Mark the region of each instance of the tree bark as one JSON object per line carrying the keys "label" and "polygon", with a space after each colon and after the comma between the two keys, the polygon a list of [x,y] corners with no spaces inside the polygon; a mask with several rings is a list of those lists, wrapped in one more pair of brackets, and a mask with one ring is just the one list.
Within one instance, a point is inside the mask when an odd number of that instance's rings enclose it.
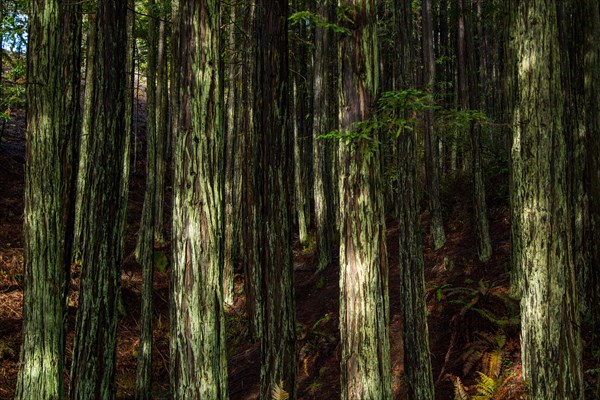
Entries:
{"label": "tree bark", "polygon": [[174,74],[180,97],[177,109],[174,158],[175,165],[173,227],[173,263],[171,279],[171,332],[170,339],[172,396],[176,399],[202,398],[213,399],[226,399],[228,395],[225,327],[223,295],[223,219],[224,205],[223,201],[224,157],[222,73],[220,59],[220,2],[216,0],[196,1],[178,3],[173,10],[178,49],[174,49]]}
{"label": "tree bark", "polygon": [[[429,202],[429,210],[431,214],[431,222],[430,229],[435,249],[439,249],[444,246],[445,240],[445,235],[442,216],[442,210],[441,206],[438,162],[439,158],[438,153],[438,140],[434,128],[434,115],[432,111],[425,112],[425,129],[424,133],[425,149],[425,158],[426,180],[427,191]],[[434,94],[435,86],[435,63],[433,41],[433,32],[431,0],[422,0],[421,4],[422,16],[423,20],[422,25],[422,46],[424,83],[428,91]]]}
{"label": "tree bark", "polygon": [[283,386],[292,400],[296,398],[295,307],[290,223],[291,219],[291,185],[286,184],[292,170],[292,139],[289,128],[288,93],[288,49],[287,28],[288,0],[257,0],[255,27],[256,65],[254,81],[254,114],[255,150],[258,155],[255,167],[256,181],[255,203],[257,207],[258,242],[260,246],[259,261],[261,280],[262,303],[260,304],[262,316],[261,349],[261,399],[270,398],[276,385]]}
{"label": "tree bark", "polygon": [[[478,104],[475,53],[469,4],[464,0],[459,0],[459,19],[457,51],[458,77],[461,108],[463,111],[476,108]],[[471,149],[471,171],[473,182],[473,203],[475,211],[475,222],[477,237],[477,253],[480,261],[487,261],[491,258],[492,252],[491,240],[489,234],[485,188],[483,177],[481,150],[482,152],[481,126],[475,121],[471,121],[469,125]]]}
{"label": "tree bark", "polygon": [[89,137],[89,160],[93,160],[80,173],[89,184],[89,191],[82,194],[85,209],[94,211],[94,215],[88,214],[82,221],[82,268],[71,374],[71,386],[70,399],[112,399],[115,395],[115,367],[117,312],[117,300],[120,290],[120,281],[123,246],[124,209],[126,205],[122,197],[124,177],[123,169],[126,143],[125,126],[126,54],[126,28],[127,2],[115,0],[103,0],[98,2],[96,14],[96,24],[91,28],[96,30],[96,50],[93,69],[95,84],[93,89],[94,107],[90,114],[93,135]]}
{"label": "tree bark", "polygon": [[567,151],[563,117],[563,98],[561,94],[561,79],[556,2],[544,0],[523,0],[516,9],[516,37],[518,60],[518,99],[514,117],[515,127],[512,150],[512,197],[513,216],[517,221],[519,230],[515,232],[520,249],[516,254],[521,257],[514,262],[522,268],[520,275],[522,328],[521,339],[524,377],[530,382],[530,395],[533,400],[550,399],[583,399],[583,380],[575,272],[568,230],[570,214],[567,185]]}
{"label": "tree bark", "polygon": [[[407,379],[407,400],[434,400],[434,387],[430,356],[425,293],[424,263],[418,188],[418,160],[415,134],[413,130],[404,130],[398,139],[398,150],[397,165],[398,177],[399,243],[399,252],[401,311],[403,329],[404,363]],[[397,23],[399,50],[397,56],[397,90],[403,87],[415,87],[415,63],[413,14],[409,2],[396,1],[394,5],[394,18]],[[404,115],[403,118],[410,119],[411,115]]]}
{"label": "tree bark", "polygon": [[66,1],[30,1],[28,56],[27,117],[26,144],[26,171],[24,237],[25,241],[23,333],[16,399],[61,399],[65,398],[64,377],[65,333],[67,297],[69,287],[74,216],[77,137],[80,129],[79,120],[81,21],[80,6]]}
{"label": "tree bark", "polygon": [[168,2],[163,0],[159,1],[158,28],[158,44],[157,58],[156,101],[156,164],[155,169],[156,180],[154,212],[153,235],[154,242],[161,246],[165,244],[165,229],[164,225],[165,209],[165,186],[167,170],[167,160],[169,156],[168,152],[169,148],[168,143],[169,114],[168,99],[168,64],[167,19]]}
{"label": "tree bark", "polygon": [[[585,115],[587,148],[584,185],[589,213],[584,233],[584,244],[588,260],[580,274],[580,292],[586,305],[584,314],[592,323],[593,328],[600,327],[600,274],[600,244],[598,240],[600,236],[600,116],[598,109],[600,82],[600,50],[598,46],[600,39],[600,8],[597,1],[586,0],[583,5],[583,11],[581,15],[585,17],[583,21],[584,33],[583,55],[584,81]],[[594,328],[592,332],[598,332]]]}
{"label": "tree bark", "polygon": [[137,238],[136,253],[136,259],[142,266],[142,278],[140,326],[141,330],[137,361],[136,382],[136,399],[150,399],[152,395],[152,326],[153,304],[152,296],[154,279],[154,240],[156,216],[158,169],[158,151],[159,147],[157,125],[157,83],[156,79],[158,58],[158,19],[157,6],[155,0],[148,0],[147,11],[149,16],[147,41],[148,45],[147,68],[147,108],[146,141],[147,150],[146,159],[146,181],[141,223]]}
{"label": "tree bark", "polygon": [[[328,140],[319,139],[320,135],[333,131],[337,125],[337,110],[336,85],[337,81],[334,76],[336,57],[337,43],[336,38],[331,30],[323,27],[317,27],[315,33],[315,57],[313,90],[314,100],[313,133],[314,198],[318,261],[317,270],[322,271],[330,264],[333,258],[335,229],[335,217],[333,199],[333,183],[331,169],[334,145]],[[333,21],[335,14],[335,4],[332,0],[317,3],[317,13],[322,20]]]}
{"label": "tree bark", "polygon": [[[380,169],[380,149],[376,145],[378,137],[376,133],[371,139],[355,139],[340,144],[340,179],[339,183],[340,211],[340,319],[341,361],[341,399],[392,399],[390,360],[388,280],[388,268],[386,255],[385,226]],[[341,38],[339,51],[340,73],[339,99],[340,111],[340,131],[349,132],[358,129],[356,123],[369,119],[379,91],[379,68],[378,45],[375,26],[376,22],[376,0],[340,0],[338,4],[353,22],[347,22],[351,33]]]}

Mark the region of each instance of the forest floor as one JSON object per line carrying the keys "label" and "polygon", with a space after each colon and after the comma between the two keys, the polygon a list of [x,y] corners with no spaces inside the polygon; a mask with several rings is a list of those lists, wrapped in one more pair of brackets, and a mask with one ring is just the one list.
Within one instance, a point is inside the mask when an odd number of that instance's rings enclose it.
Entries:
{"label": "forest floor", "polygon": [[[493,385],[497,399],[524,399],[525,385],[521,379],[518,304],[508,296],[510,244],[509,210],[505,199],[491,198],[490,224],[494,255],[490,261],[483,263],[477,261],[469,191],[462,190],[468,183],[458,180],[452,184],[456,189],[445,196],[447,243],[442,249],[434,251],[430,236],[424,233],[427,299],[431,354],[437,399],[454,399],[455,385],[473,395],[481,388]],[[23,114],[18,114],[16,119],[10,122],[0,143],[0,399],[12,399],[17,377],[22,328],[23,270],[23,244],[22,235],[25,149]],[[298,389],[300,399],[337,399],[340,391],[339,374],[340,350],[338,326],[339,269],[335,262],[321,274],[315,273],[314,245],[303,249],[295,239],[294,256],[298,334]],[[136,358],[139,334],[141,270],[133,255],[136,235],[142,209],[144,189],[144,160],[140,156],[132,172],[127,222],[125,256],[122,278],[122,295],[127,313],[119,319],[118,334],[116,389],[118,399],[134,398]],[[236,303],[227,312],[227,329],[229,360],[229,390],[231,399],[254,399],[258,397],[260,350],[258,344],[249,342],[248,324],[244,312],[243,273],[236,274]],[[398,255],[398,230],[395,218],[387,218],[387,246],[389,262],[391,364],[395,399],[404,399],[404,374]],[[154,274],[154,343],[153,362],[154,398],[168,399],[169,271]],[[67,368],[70,362],[77,301],[78,266],[73,266],[67,344]],[[586,387],[598,392],[598,375],[586,374]],[[585,369],[597,368],[598,362],[587,349]],[[422,214],[423,232],[428,232],[428,214]],[[143,130],[143,118],[139,117],[138,129]],[[170,257],[169,247],[161,250]],[[481,373],[492,380],[486,382]],[[584,339],[592,334],[586,331]]]}

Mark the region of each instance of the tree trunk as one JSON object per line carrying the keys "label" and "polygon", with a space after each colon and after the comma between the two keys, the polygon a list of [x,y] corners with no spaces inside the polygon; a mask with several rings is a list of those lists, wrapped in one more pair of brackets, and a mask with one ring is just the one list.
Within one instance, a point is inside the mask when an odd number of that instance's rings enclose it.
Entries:
{"label": "tree trunk", "polygon": [[413,132],[407,131],[401,134],[399,148],[399,191],[402,195],[399,223],[399,238],[401,282],[401,313],[403,324],[404,354],[404,364],[407,377],[407,387],[408,399],[415,400],[434,400],[434,389],[429,350],[429,342],[425,296],[425,286],[423,252],[417,190],[417,154]]}
{"label": "tree trunk", "polygon": [[[440,249],[445,243],[445,235],[443,223],[440,195],[439,173],[438,162],[438,140],[434,128],[434,115],[432,111],[425,112],[425,129],[424,133],[425,147],[426,184],[427,188],[429,203],[429,210],[431,214],[431,224],[430,229],[435,249]],[[422,0],[422,46],[424,83],[428,91],[434,94],[435,88],[435,63],[433,41],[433,32],[431,0]]]}
{"label": "tree trunk", "polygon": [[158,14],[155,0],[148,0],[147,11],[149,16],[148,27],[147,86],[147,112],[146,135],[147,148],[146,163],[146,181],[141,223],[137,238],[136,253],[136,259],[142,266],[141,314],[140,323],[141,330],[137,361],[136,382],[136,399],[150,399],[152,395],[152,327],[153,301],[152,297],[153,287],[155,215],[157,199],[158,161],[157,153],[159,148],[157,126],[157,101],[156,78],[158,55]]}
{"label": "tree trunk", "polygon": [[228,7],[229,22],[228,27],[228,57],[225,100],[226,115],[225,166],[225,236],[224,297],[226,306],[232,306],[234,302],[234,264],[240,244],[240,237],[236,235],[239,225],[238,201],[241,194],[241,187],[235,184],[238,183],[239,173],[237,169],[240,150],[239,141],[240,134],[239,129],[239,108],[242,96],[237,90],[241,85],[241,64],[240,55],[242,48],[236,26],[239,22],[238,5],[234,4]]}
{"label": "tree trunk", "polygon": [[[458,77],[461,109],[464,111],[476,108],[478,104],[477,99],[477,84],[475,59],[470,7],[465,0],[459,0],[459,19],[457,51]],[[487,216],[487,209],[482,167],[481,146],[481,126],[475,121],[471,121],[469,125],[471,148],[471,171],[473,182],[473,203],[475,211],[475,222],[477,237],[477,253],[480,261],[487,261],[491,258],[492,252],[491,240],[489,234],[489,226]]]}
{"label": "tree trunk", "polygon": [[563,116],[556,1],[530,0],[519,3],[516,16],[516,37],[518,60],[518,98],[514,119],[515,128],[512,151],[513,166],[512,175],[513,216],[518,222],[517,241],[521,247],[515,264],[521,266],[521,316],[522,322],[521,337],[524,378],[530,382],[531,400],[554,399],[583,399],[583,384],[575,273],[568,229],[570,214],[567,185],[567,160]]}
{"label": "tree trunk", "polygon": [[[290,54],[291,101],[290,120],[293,131],[293,148],[294,162],[293,166],[294,176],[294,203],[297,220],[299,239],[301,245],[307,245],[309,240],[308,233],[310,225],[310,173],[312,149],[312,143],[311,126],[307,123],[310,107],[312,92],[308,77],[311,73],[309,50],[306,45],[311,39],[304,24],[293,25],[292,31],[292,50]],[[306,10],[307,6],[305,0],[293,0],[292,5],[295,10]]]}
{"label": "tree trunk", "polygon": [[[339,190],[340,202],[340,335],[342,351],[341,358],[341,399],[392,399],[391,382],[389,332],[388,270],[386,254],[385,227],[380,169],[380,149],[376,147],[377,133],[371,139],[357,139],[340,143],[340,173]],[[357,129],[356,123],[369,119],[379,90],[379,63],[376,30],[376,0],[341,0],[338,5],[347,11],[346,17],[352,19],[351,34],[341,37],[339,52],[341,78],[339,90],[340,118],[340,131],[351,132]]]}
{"label": "tree trunk", "polygon": [[173,132],[175,141],[175,168],[173,222],[173,263],[171,279],[171,333],[170,337],[172,394],[173,399],[188,399],[192,398],[227,399],[227,367],[223,294],[223,248],[224,244],[223,223],[223,189],[224,167],[222,70],[220,60],[220,2],[215,0],[197,1],[176,3],[174,18],[175,30],[178,34],[178,47],[174,52],[174,74],[180,97],[177,112],[177,130]]}
{"label": "tree trunk", "polygon": [[20,357],[20,368],[16,391],[16,399],[61,399],[65,398],[64,377],[64,360],[67,295],[69,286],[74,216],[76,161],[76,147],[79,125],[81,21],[80,6],[64,1],[30,1],[28,56],[27,115],[26,144],[27,148],[24,237],[25,241],[23,339]]}
{"label": "tree trunk", "polygon": [[96,76],[95,68],[97,53],[97,30],[94,28],[96,24],[96,15],[93,13],[88,15],[88,23],[90,27],[87,36],[87,43],[86,66],[81,133],[79,144],[79,154],[77,180],[75,210],[74,245],[74,253],[75,263],[81,264],[82,255],[83,227],[84,219],[91,214],[88,204],[84,202],[85,194],[89,192],[89,186],[91,183],[86,180],[86,174],[81,171],[85,171],[90,162],[90,146],[93,129],[93,115],[94,107],[96,82],[94,77]]}
{"label": "tree trunk", "polygon": [[240,15],[240,23],[243,33],[240,38],[242,51],[242,88],[241,92],[246,94],[242,101],[242,112],[240,116],[240,133],[242,137],[242,154],[248,165],[242,171],[242,201],[244,205],[241,211],[242,227],[241,231],[242,239],[242,260],[244,267],[246,303],[246,310],[250,324],[250,332],[253,340],[259,340],[263,330],[262,323],[264,319],[262,313],[262,276],[260,270],[258,229],[259,230],[257,195],[257,176],[258,152],[256,148],[254,113],[254,91],[253,82],[255,74],[256,43],[252,32],[256,23],[255,2],[246,2],[239,5]]}
{"label": "tree trunk", "polygon": [[169,119],[168,96],[168,71],[167,56],[168,52],[167,33],[167,21],[168,1],[162,0],[159,8],[160,12],[158,16],[158,37],[156,95],[156,160],[155,171],[156,178],[155,191],[154,220],[153,227],[154,231],[153,238],[155,243],[162,246],[165,244],[165,230],[164,226],[165,202],[165,185],[167,170],[168,148],[168,123]]}
{"label": "tree trunk", "polygon": [[96,84],[93,91],[94,107],[90,114],[93,135],[89,137],[89,160],[95,160],[80,172],[89,184],[89,190],[82,195],[86,209],[95,211],[82,219],[82,268],[71,372],[71,387],[70,398],[75,399],[112,399],[115,395],[115,368],[117,313],[117,300],[120,290],[120,281],[123,246],[124,209],[126,205],[122,197],[124,176],[123,170],[125,150],[125,92],[127,84],[126,63],[126,30],[127,2],[115,0],[103,0],[98,2],[95,26],[97,43],[93,74]]}
{"label": "tree trunk", "polygon": [[[315,55],[313,91],[314,99],[313,134],[314,203],[315,209],[316,234],[318,259],[317,270],[322,272],[331,262],[333,257],[335,229],[335,216],[333,198],[332,162],[334,145],[330,140],[319,139],[320,135],[333,131],[337,126],[337,104],[336,93],[337,81],[334,75],[336,59],[336,53],[332,49],[337,50],[336,37],[330,29],[322,27],[317,27],[315,33]],[[329,21],[335,20],[335,1],[328,0],[317,3],[317,13],[322,20]]]}
{"label": "tree trunk", "polygon": [[584,244],[586,248],[588,259],[584,269],[580,274],[580,292],[587,306],[585,316],[590,319],[594,328],[592,332],[597,332],[600,325],[600,274],[600,243],[598,239],[600,235],[600,115],[598,109],[600,82],[600,50],[598,46],[600,39],[600,12],[598,2],[591,0],[586,0],[583,5],[584,27],[584,56],[583,60],[584,76],[585,118],[587,137],[586,147],[587,151],[585,180],[584,181],[588,204],[589,215],[584,233]]}
{"label": "tree trunk", "polygon": [[296,399],[296,354],[295,349],[296,335],[294,293],[290,222],[291,218],[291,187],[286,182],[292,171],[292,138],[289,131],[288,106],[288,68],[287,27],[288,5],[287,0],[257,0],[255,25],[256,65],[254,83],[254,116],[255,150],[258,154],[258,162],[255,166],[256,182],[255,202],[257,207],[258,242],[261,248],[259,259],[262,298],[261,367],[261,398],[268,399],[277,385],[283,386],[292,399]]}
{"label": "tree trunk", "polygon": [[[403,324],[404,363],[407,379],[407,387],[406,391],[408,400],[434,400],[433,376],[431,366],[425,297],[424,265],[418,187],[418,171],[419,165],[414,130],[404,130],[398,139],[398,149],[397,166],[398,170],[399,250],[401,313]],[[413,15],[409,2],[395,2],[394,11],[399,36],[397,58],[397,90],[403,87],[414,87],[415,79],[414,29]],[[409,119],[411,115],[405,115],[404,118]]]}

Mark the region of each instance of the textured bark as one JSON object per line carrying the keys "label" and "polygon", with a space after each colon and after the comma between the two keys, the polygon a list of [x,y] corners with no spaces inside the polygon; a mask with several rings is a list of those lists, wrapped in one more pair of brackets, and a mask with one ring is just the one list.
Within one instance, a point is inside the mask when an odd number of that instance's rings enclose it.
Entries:
{"label": "textured bark", "polygon": [[[425,112],[425,128],[424,132],[425,152],[426,185],[429,202],[429,210],[431,214],[431,222],[430,229],[435,249],[442,248],[446,240],[445,235],[442,216],[438,164],[439,157],[437,144],[438,142],[434,129],[434,115],[432,111]],[[422,20],[422,46],[423,62],[424,66],[423,71],[423,80],[427,90],[433,93],[435,89],[435,62],[433,42],[433,32],[431,0],[421,0]]]}
{"label": "textured bark", "polygon": [[513,217],[519,222],[518,241],[521,247],[516,265],[521,265],[521,316],[522,320],[521,339],[524,377],[530,382],[531,399],[583,399],[583,388],[577,292],[572,250],[569,240],[569,224],[570,212],[567,185],[567,151],[563,117],[563,98],[561,94],[561,76],[556,7],[556,1],[530,0],[520,2],[516,13],[518,53],[518,99],[514,117],[515,128],[512,151],[513,168],[512,173]]}
{"label": "textured bark", "polygon": [[[462,110],[474,109],[478,106],[477,85],[475,51],[469,5],[466,0],[459,0],[459,11],[457,56],[460,105]],[[483,181],[482,160],[481,153],[482,149],[481,126],[472,120],[469,128],[471,148],[471,171],[473,182],[473,203],[475,211],[475,222],[477,237],[477,253],[480,261],[487,261],[491,258],[492,252],[491,240],[489,234],[489,229],[485,191],[485,186]]]}
{"label": "textured bark", "polygon": [[[314,100],[313,134],[314,199],[318,261],[317,270],[322,272],[331,262],[333,257],[335,229],[335,216],[333,199],[332,160],[334,156],[334,145],[331,141],[318,139],[320,135],[333,131],[337,126],[337,99],[336,95],[337,81],[334,76],[337,50],[337,44],[336,37],[331,30],[321,27],[317,27],[315,33],[315,57],[313,90]],[[317,3],[317,12],[320,18],[327,21],[333,20],[335,15],[335,0],[328,0]]]}
{"label": "textured bark", "polygon": [[157,170],[158,162],[157,103],[156,78],[158,55],[158,24],[155,0],[149,0],[147,4],[147,10],[149,17],[148,25],[147,86],[147,112],[146,135],[147,150],[146,159],[146,179],[142,218],[137,238],[136,253],[136,259],[142,266],[142,278],[140,327],[141,331],[138,352],[136,378],[136,399],[150,399],[152,395],[152,327],[153,303],[152,295],[153,285],[155,215],[157,199]]}
{"label": "textured bark", "polygon": [[[290,54],[290,68],[291,100],[290,121],[293,131],[293,150],[294,162],[293,166],[294,178],[294,202],[300,244],[306,245],[309,241],[308,234],[310,224],[310,183],[311,179],[310,169],[312,161],[312,125],[309,126],[307,116],[310,112],[312,89],[312,82],[307,78],[312,75],[308,44],[312,38],[307,31],[306,24],[297,24],[292,28],[292,50]],[[294,10],[307,10],[306,0],[293,0],[291,3]]]}
{"label": "textured bark", "polygon": [[[433,376],[429,351],[429,340],[425,296],[424,264],[418,188],[418,171],[419,165],[414,130],[405,130],[398,139],[398,148],[397,169],[398,173],[399,249],[401,312],[403,323],[404,364],[407,378],[406,394],[408,400],[434,400]],[[396,81],[399,88],[414,86],[415,76],[415,66],[413,18],[412,10],[407,2],[395,2],[394,12],[399,32],[399,47],[397,64],[398,68]]]}
{"label": "textured bark", "polygon": [[295,348],[296,336],[294,291],[291,246],[291,194],[287,179],[291,176],[292,144],[288,121],[288,72],[287,23],[288,5],[287,0],[257,0],[255,27],[256,65],[254,81],[254,114],[255,150],[258,155],[255,167],[256,181],[255,203],[257,207],[258,242],[260,246],[259,260],[262,300],[260,304],[262,314],[260,394],[263,399],[270,399],[275,385],[283,383],[283,387],[290,395],[290,399],[296,399],[296,353]]}
{"label": "textured bark", "polygon": [[158,27],[158,37],[156,93],[156,157],[155,170],[156,180],[154,212],[154,221],[153,225],[154,231],[154,241],[160,245],[165,245],[165,230],[164,225],[165,203],[165,186],[167,169],[168,149],[168,123],[169,119],[168,96],[168,70],[167,57],[168,51],[166,14],[168,7],[168,3],[164,0],[160,0]]}
{"label": "textured bark", "polygon": [[220,2],[213,0],[201,1],[180,2],[174,9],[174,21],[178,35],[178,48],[174,53],[174,76],[181,96],[177,110],[177,131],[173,131],[175,142],[175,164],[173,224],[173,264],[171,278],[171,330],[170,337],[172,397],[176,399],[204,398],[211,399],[226,399],[228,395],[223,293],[223,181],[224,173],[223,118],[220,52]]}
{"label": "textured bark", "polygon": [[598,46],[600,39],[600,8],[597,1],[587,0],[583,4],[583,14],[584,40],[583,44],[584,52],[583,57],[584,79],[586,142],[587,153],[584,184],[589,215],[583,222],[586,226],[584,232],[584,244],[588,258],[579,275],[580,292],[585,303],[584,314],[590,320],[595,328],[600,327],[600,276],[600,243],[598,239],[600,234],[600,113],[598,109],[600,82],[600,50]]}
{"label": "textured bark", "polygon": [[404,356],[404,364],[407,376],[407,391],[408,399],[415,400],[434,400],[434,389],[429,348],[429,340],[425,296],[425,286],[423,252],[417,188],[418,183],[417,174],[417,156],[413,132],[406,131],[401,135],[399,146],[399,192],[402,196],[400,209],[399,228],[399,243],[400,255],[399,262],[401,274],[401,314],[403,322]]}
{"label": "textured bark", "polygon": [[242,250],[245,280],[246,310],[250,324],[251,337],[255,340],[259,340],[262,333],[262,278],[260,272],[258,230],[258,210],[256,200],[258,186],[256,172],[258,160],[254,124],[254,91],[253,82],[255,74],[256,44],[253,34],[255,23],[255,2],[248,2],[240,6],[240,18],[243,31],[242,54],[242,93],[246,93],[242,102],[242,113],[240,117],[240,132],[242,136],[242,152],[247,164],[242,173],[242,201],[244,205],[241,212],[243,223],[241,231],[242,237]]}
{"label": "textured bark", "polygon": [[66,1],[30,1],[28,56],[27,115],[26,148],[26,171],[24,237],[25,241],[23,335],[16,395],[16,399],[61,399],[65,398],[64,377],[64,358],[67,293],[70,271],[74,217],[76,146],[79,126],[80,62],[81,24],[80,6]]}
{"label": "textured bark", "polygon": [[226,98],[225,102],[227,111],[226,126],[226,138],[225,145],[226,149],[225,206],[225,266],[224,293],[226,305],[234,305],[234,266],[240,256],[241,243],[241,227],[242,169],[243,162],[241,141],[242,134],[241,130],[241,121],[243,97],[241,88],[243,83],[242,55],[244,54],[244,42],[243,33],[236,28],[244,22],[240,19],[244,16],[243,9],[247,5],[231,4],[229,8],[229,19],[228,77],[226,83]]}
{"label": "textured bark", "polygon": [[95,68],[97,53],[96,47],[97,45],[97,31],[94,27],[96,24],[96,15],[91,13],[88,17],[88,23],[90,28],[87,34],[87,52],[85,62],[86,66],[81,133],[79,144],[79,155],[76,194],[75,211],[74,244],[74,251],[75,263],[81,264],[81,249],[83,238],[83,222],[86,216],[91,214],[85,202],[85,193],[89,192],[89,183],[86,179],[86,175],[84,172],[89,164],[91,136],[93,131],[93,114],[95,97],[94,96],[96,84],[95,77]]}
{"label": "textured bark", "polygon": [[[368,138],[340,143],[340,173],[339,190],[340,202],[340,322],[341,358],[341,399],[392,399],[391,383],[389,331],[388,269],[386,256],[385,227],[380,169],[380,151]],[[339,56],[341,74],[339,91],[340,113],[340,130],[346,132],[356,129],[356,123],[370,118],[379,87],[379,63],[376,30],[376,0],[342,0],[337,4],[348,11],[346,16],[352,19],[350,35],[343,36],[340,41]]]}
{"label": "textured bark", "polygon": [[82,194],[85,210],[94,210],[82,220],[82,268],[71,372],[71,386],[70,399],[112,399],[115,395],[115,367],[117,312],[117,300],[120,290],[121,263],[123,256],[124,199],[123,195],[125,143],[125,111],[126,67],[126,29],[127,3],[116,0],[104,0],[98,2],[96,13],[96,24],[91,28],[96,30],[96,55],[94,59],[93,74],[95,82],[93,93],[94,107],[90,114],[93,135],[89,137],[89,160],[93,160],[80,173],[89,184],[89,190]]}

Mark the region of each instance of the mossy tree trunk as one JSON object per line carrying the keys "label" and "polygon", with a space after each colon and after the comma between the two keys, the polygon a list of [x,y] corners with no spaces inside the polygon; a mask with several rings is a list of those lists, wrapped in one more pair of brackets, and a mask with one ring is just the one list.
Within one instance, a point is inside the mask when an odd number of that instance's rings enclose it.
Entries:
{"label": "mossy tree trunk", "polygon": [[256,58],[254,82],[254,151],[258,154],[255,170],[255,198],[258,233],[258,243],[260,247],[259,260],[262,300],[260,304],[262,317],[261,326],[261,380],[260,388],[261,398],[268,399],[277,385],[282,385],[292,399],[296,399],[296,335],[293,272],[291,245],[291,185],[287,184],[292,172],[292,140],[289,122],[288,100],[288,41],[287,28],[288,0],[256,0],[254,33],[255,31]]}
{"label": "mossy tree trunk", "polygon": [[[431,219],[430,229],[435,249],[440,249],[445,243],[445,233],[443,224],[441,200],[440,195],[438,141],[434,126],[435,124],[433,111],[430,110],[425,113],[425,128],[424,135],[426,182],[427,194]],[[431,0],[421,0],[422,26],[423,81],[427,90],[435,95],[435,82],[436,78],[433,35],[432,9]]]}
{"label": "mossy tree trunk", "polygon": [[521,257],[514,262],[523,270],[519,273],[521,293],[521,340],[524,378],[530,382],[530,395],[533,400],[552,399],[583,399],[583,387],[577,292],[572,250],[569,240],[569,219],[572,211],[569,207],[567,179],[567,147],[564,128],[560,57],[558,37],[557,2],[545,0],[525,0],[520,2],[516,10],[516,34],[518,69],[518,98],[514,116],[514,131],[512,151],[512,198],[513,216],[517,221],[519,230],[515,232],[520,249],[516,254]]}
{"label": "mossy tree trunk", "polygon": [[81,20],[80,5],[65,1],[30,1],[28,56],[27,117],[26,144],[26,171],[24,239],[25,241],[23,335],[16,395],[16,399],[63,399],[65,395],[64,379],[65,333],[67,297],[69,287],[74,216],[76,161],[76,145],[80,127],[79,120]]}
{"label": "mossy tree trunk", "polygon": [[196,0],[176,3],[174,21],[178,47],[174,52],[174,75],[180,96],[177,112],[177,130],[173,132],[175,141],[174,159],[175,163],[173,224],[173,263],[171,279],[171,332],[170,337],[172,398],[177,399],[203,398],[212,399],[228,399],[223,292],[223,248],[224,244],[223,221],[223,201],[224,155],[222,74],[220,59],[221,34],[220,23],[220,0]]}
{"label": "mossy tree trunk", "polygon": [[[337,80],[334,76],[337,52],[337,38],[331,30],[323,27],[317,27],[315,31],[315,43],[313,95],[314,99],[313,107],[314,111],[313,122],[313,160],[314,182],[314,200],[318,262],[317,270],[322,271],[330,264],[333,258],[335,230],[335,215],[333,199],[334,183],[332,177],[332,168],[334,153],[334,143],[330,140],[319,139],[319,136],[332,131],[337,127]],[[335,0],[328,0],[317,3],[317,13],[323,21],[333,21],[335,17]]]}
{"label": "mossy tree trunk", "polygon": [[582,14],[583,17],[584,37],[583,47],[584,89],[586,137],[586,160],[584,185],[589,213],[584,234],[584,244],[588,260],[580,274],[580,285],[586,317],[591,320],[596,332],[600,326],[600,273],[600,243],[598,239],[600,235],[600,113],[598,106],[600,99],[598,92],[600,88],[600,49],[597,45],[600,41],[600,7],[597,1],[591,0],[584,0]]}
{"label": "mossy tree trunk", "polygon": [[[386,251],[385,226],[380,169],[380,150],[377,146],[377,133],[370,139],[357,139],[341,143],[339,156],[341,169],[339,185],[340,209],[340,320],[341,360],[341,399],[392,399],[389,332],[388,269]],[[379,63],[376,30],[376,0],[341,0],[338,4],[352,22],[345,22],[350,27],[350,34],[341,37],[339,51],[340,79],[339,94],[340,116],[340,131],[345,132],[357,130],[357,123],[369,119],[379,91]]]}
{"label": "mossy tree trunk", "polygon": [[95,25],[96,47],[93,70],[95,83],[93,92],[94,106],[90,113],[92,132],[89,138],[89,160],[95,160],[79,172],[89,184],[89,190],[82,195],[85,209],[94,211],[82,220],[82,268],[71,372],[71,386],[70,399],[112,399],[115,395],[115,372],[117,309],[117,301],[120,291],[120,278],[123,253],[125,201],[123,197],[124,167],[126,150],[125,119],[127,77],[126,70],[126,30],[127,2],[116,0],[100,0],[97,5]]}

